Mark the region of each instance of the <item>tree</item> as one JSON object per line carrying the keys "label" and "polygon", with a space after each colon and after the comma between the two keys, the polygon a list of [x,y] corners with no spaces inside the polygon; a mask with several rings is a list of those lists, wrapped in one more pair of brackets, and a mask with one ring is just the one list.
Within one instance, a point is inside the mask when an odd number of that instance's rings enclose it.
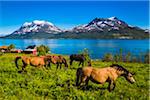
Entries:
{"label": "tree", "polygon": [[15,47],[15,45],[14,44],[10,44],[8,47],[8,50],[14,49]]}
{"label": "tree", "polygon": [[44,45],[41,45],[37,47],[37,51],[39,56],[41,55],[45,55],[50,51],[49,47]]}

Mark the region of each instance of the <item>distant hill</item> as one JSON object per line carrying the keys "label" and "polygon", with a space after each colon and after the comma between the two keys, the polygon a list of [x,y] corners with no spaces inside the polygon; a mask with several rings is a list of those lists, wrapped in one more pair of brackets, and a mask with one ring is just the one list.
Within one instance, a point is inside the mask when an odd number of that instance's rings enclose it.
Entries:
{"label": "distant hill", "polygon": [[43,38],[47,39],[54,38],[67,38],[88,39],[144,39],[149,38],[149,32],[148,30],[144,30],[138,27],[131,26],[129,25],[125,22],[121,20],[116,17],[112,17],[110,18],[96,18],[87,24],[77,26],[70,30],[63,30],[59,28],[53,24],[49,22],[45,21],[36,20],[32,22],[25,22],[19,29],[15,31],[11,34],[4,37],[2,38],[12,38],[16,39],[17,38],[28,39],[33,38],[31,39],[39,38]]}

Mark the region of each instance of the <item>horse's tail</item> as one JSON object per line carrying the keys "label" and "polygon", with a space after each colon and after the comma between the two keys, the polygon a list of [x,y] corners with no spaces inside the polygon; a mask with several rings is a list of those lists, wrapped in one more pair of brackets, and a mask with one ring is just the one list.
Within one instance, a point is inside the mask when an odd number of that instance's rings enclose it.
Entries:
{"label": "horse's tail", "polygon": [[65,58],[63,58],[64,63],[66,68],[68,68],[68,66],[67,62]]}
{"label": "horse's tail", "polygon": [[81,82],[79,82],[81,79],[83,73],[82,68],[78,68],[76,74],[76,86],[79,86]]}
{"label": "horse's tail", "polygon": [[19,69],[18,64],[18,60],[22,58],[19,56],[15,58],[15,64],[18,69]]}

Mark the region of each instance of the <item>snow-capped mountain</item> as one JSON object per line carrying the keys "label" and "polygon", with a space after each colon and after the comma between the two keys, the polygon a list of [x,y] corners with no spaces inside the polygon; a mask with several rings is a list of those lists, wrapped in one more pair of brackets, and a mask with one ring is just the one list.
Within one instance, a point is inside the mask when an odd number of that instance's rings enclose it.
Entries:
{"label": "snow-capped mountain", "polygon": [[74,30],[71,31],[76,32],[96,32],[94,31],[99,32],[108,31],[115,30],[119,30],[120,28],[129,27],[131,27],[123,21],[120,20],[116,17],[111,17],[109,18],[96,18],[90,22],[90,23],[78,26],[72,29]]}
{"label": "snow-capped mountain", "polygon": [[36,20],[32,22],[26,22],[17,30],[11,34],[4,37],[5,38],[20,38],[24,39],[37,38],[42,38],[46,39],[53,38],[76,38],[81,39],[79,38],[100,39],[144,39],[149,38],[149,35],[147,31],[148,30],[144,30],[138,27],[129,25],[125,22],[121,20],[116,17],[112,17],[108,18],[96,18],[87,24],[82,24],[84,25],[77,26],[70,30],[63,30],[57,27],[53,24],[47,21],[41,20]]}
{"label": "snow-capped mountain", "polygon": [[35,20],[32,22],[25,22],[19,29],[12,33],[13,34],[20,34],[35,33],[51,33],[56,34],[63,31],[57,27],[53,24],[47,21],[41,20]]}

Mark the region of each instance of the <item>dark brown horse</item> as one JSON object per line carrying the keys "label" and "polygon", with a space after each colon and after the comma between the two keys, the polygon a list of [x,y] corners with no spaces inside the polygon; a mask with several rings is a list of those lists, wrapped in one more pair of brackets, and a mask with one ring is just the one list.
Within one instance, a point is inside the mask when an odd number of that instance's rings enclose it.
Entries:
{"label": "dark brown horse", "polygon": [[63,63],[67,69],[68,67],[68,65],[66,60],[63,56],[59,55],[51,55],[49,56],[51,60],[49,61],[52,63],[57,65],[57,69],[60,68],[61,69]]}
{"label": "dark brown horse", "polygon": [[84,55],[82,54],[73,54],[71,55],[70,56],[70,65],[72,65],[73,61],[78,61],[79,63],[78,67],[79,66],[82,64],[82,68],[84,65],[84,63],[86,59]]}
{"label": "dark brown horse", "polygon": [[76,80],[76,86],[82,85],[80,84],[84,82],[85,82],[85,85],[83,86],[87,86],[89,81],[90,80],[95,83],[100,84],[105,84],[103,83],[107,82],[109,83],[108,90],[110,91],[114,90],[116,84],[115,83],[116,79],[120,76],[124,76],[126,79],[127,80],[131,83],[134,83],[135,81],[132,74],[127,70],[121,66],[116,64],[111,65],[110,67],[102,68],[87,67],[79,68],[77,69],[76,76],[77,77]]}
{"label": "dark brown horse", "polygon": [[18,69],[19,69],[18,64],[18,60],[21,59],[23,64],[21,73],[23,70],[24,72],[24,68],[25,69],[27,65],[29,65],[37,67],[45,67],[50,64],[50,58],[46,56],[36,57],[38,56],[28,56],[30,57],[26,56],[18,56],[20,57],[16,57],[15,60],[15,64]]}

